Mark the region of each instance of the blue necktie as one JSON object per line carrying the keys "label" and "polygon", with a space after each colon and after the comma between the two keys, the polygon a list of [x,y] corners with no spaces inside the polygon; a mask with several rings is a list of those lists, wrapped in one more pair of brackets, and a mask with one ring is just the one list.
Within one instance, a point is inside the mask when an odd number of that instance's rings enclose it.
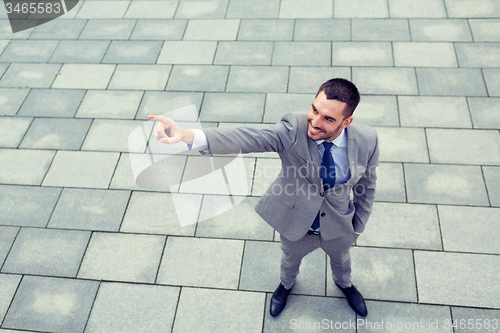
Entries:
{"label": "blue necktie", "polygon": [[[324,141],[323,144],[325,150],[322,161],[322,165],[320,175],[323,180],[324,190],[334,187],[335,184],[336,174],[333,157],[330,150],[333,144],[333,143]],[[314,231],[319,228],[319,211],[311,227]]]}

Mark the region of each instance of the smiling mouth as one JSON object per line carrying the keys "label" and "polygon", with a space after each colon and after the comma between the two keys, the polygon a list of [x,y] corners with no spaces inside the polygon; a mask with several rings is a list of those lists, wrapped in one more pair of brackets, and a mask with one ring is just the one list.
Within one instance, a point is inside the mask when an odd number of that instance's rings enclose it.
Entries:
{"label": "smiling mouth", "polygon": [[315,128],[311,126],[309,132],[310,130],[311,134],[318,134],[324,131],[317,129],[315,129]]}

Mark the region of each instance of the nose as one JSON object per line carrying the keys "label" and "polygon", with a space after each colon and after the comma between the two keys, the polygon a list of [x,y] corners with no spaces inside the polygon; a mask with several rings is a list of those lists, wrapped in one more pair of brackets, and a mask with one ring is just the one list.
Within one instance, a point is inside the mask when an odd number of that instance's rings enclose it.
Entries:
{"label": "nose", "polygon": [[317,116],[313,116],[312,121],[311,119],[311,123],[312,127],[319,128],[319,120]]}

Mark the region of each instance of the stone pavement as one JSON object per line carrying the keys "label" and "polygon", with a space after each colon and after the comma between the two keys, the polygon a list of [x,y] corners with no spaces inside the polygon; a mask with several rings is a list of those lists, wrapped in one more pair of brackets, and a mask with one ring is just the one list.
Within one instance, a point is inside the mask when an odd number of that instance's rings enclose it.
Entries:
{"label": "stone pavement", "polygon": [[[41,26],[13,34],[4,8],[0,12],[0,332],[290,332],[311,326],[327,331],[356,332],[500,332],[500,134],[500,0],[267,0],[85,1],[62,17]],[[147,114],[160,114],[195,103],[203,126],[262,126],[276,122],[288,110],[307,110],[320,83],[334,76],[352,79],[362,94],[362,101],[355,113],[355,121],[376,127],[381,149],[377,195],[370,223],[353,248],[353,280],[367,299],[369,317],[358,319],[332,281],[326,255],[318,250],[304,259],[301,274],[285,311],[277,319],[269,316],[269,298],[279,282],[279,236],[254,213],[254,205],[281,166],[275,153],[245,155],[251,193],[236,207],[200,223],[181,227],[176,219],[174,199],[184,203],[183,210],[201,220],[220,209],[212,183],[199,191],[180,187],[177,194],[136,186],[130,162],[131,154],[145,154],[145,146],[129,148],[128,135],[147,120]],[[179,177],[199,157],[177,155]]]}

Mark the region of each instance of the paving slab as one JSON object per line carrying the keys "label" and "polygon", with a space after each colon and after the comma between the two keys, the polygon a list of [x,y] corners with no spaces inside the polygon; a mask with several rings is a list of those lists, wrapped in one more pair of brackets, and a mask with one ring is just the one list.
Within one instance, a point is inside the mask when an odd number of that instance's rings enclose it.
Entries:
{"label": "paving slab", "polygon": [[[27,39],[30,35],[32,32],[32,30],[28,29],[21,31],[17,33],[13,33],[12,30],[9,19],[6,17],[0,20],[0,38],[5,39]],[[5,13],[6,15],[6,10]]]}
{"label": "paving slab", "polygon": [[451,326],[446,327],[445,323],[451,321],[451,313],[449,307],[443,306],[416,304],[385,302],[367,301],[366,304],[369,313],[366,318],[358,318],[357,324],[358,332],[375,332],[382,329],[389,331],[391,330],[411,332],[434,332],[453,333]]}
{"label": "paving slab", "polygon": [[178,6],[179,1],[150,1],[146,2],[140,1],[131,1],[124,16],[125,19],[135,19],[133,18],[142,19],[169,19],[173,18],[175,12]]}
{"label": "paving slab", "polygon": [[52,85],[52,88],[81,89],[106,89],[117,65],[99,64],[63,64],[59,74]]}
{"label": "paving slab", "polygon": [[417,42],[433,41],[440,42],[463,42],[472,41],[472,37],[468,22],[466,19],[411,19],[409,20],[411,35],[411,40]]}
{"label": "paving slab", "polygon": [[225,65],[271,65],[271,57],[273,53],[273,49],[276,50],[276,46],[271,42],[256,42],[248,41],[243,42],[237,41],[235,42],[219,42],[217,48],[217,52],[213,61],[214,64]]}
{"label": "paving slab", "polygon": [[119,157],[119,153],[105,152],[65,151],[60,150],[56,154],[49,170],[43,182],[43,186],[85,187],[86,188],[107,188],[110,181]]}
{"label": "paving slab", "polygon": [[500,70],[498,69],[482,69],[485,81],[487,86],[488,94],[489,96],[500,97]]}
{"label": "paving slab", "polygon": [[[427,140],[431,162],[436,163],[464,164],[495,165],[500,164],[500,138],[497,130],[482,130],[460,129],[426,129]],[[463,144],[466,142],[474,142],[474,145]]]}
{"label": "paving slab", "polygon": [[288,332],[298,330],[302,328],[303,331],[309,331],[315,328],[334,330],[336,325],[341,328],[341,332],[356,332],[356,320],[355,314],[344,299],[325,297],[292,295],[288,297],[286,310],[276,317],[272,317],[268,310],[272,294],[267,294],[266,307],[264,326],[263,332],[267,333],[274,332]]}
{"label": "paving slab", "polygon": [[[288,19],[281,19],[277,20],[269,19],[243,19],[241,22],[237,38],[238,40],[259,41],[259,40],[266,41],[291,41],[294,34],[294,20]],[[243,3],[242,1],[237,3]],[[235,1],[233,0],[231,4]]]}
{"label": "paving slab", "polygon": [[62,188],[54,188],[27,186],[21,186],[1,185],[0,197],[2,204],[2,210],[5,214],[0,215],[0,224],[5,225],[22,226],[45,227],[52,213],[52,211],[57,202]]}
{"label": "paving slab", "polygon": [[112,41],[102,61],[104,63],[117,63],[140,64],[152,64],[156,63],[162,45],[162,41]]}
{"label": "paving slab", "polygon": [[80,118],[102,118],[125,119],[131,119],[135,118],[139,105],[143,97],[143,91],[122,91],[118,90],[114,91],[106,90],[88,90],[81,104],[79,107],[75,117]]}
{"label": "paving slab", "polygon": [[211,65],[214,61],[214,57],[217,46],[217,42],[213,41],[165,41],[157,62],[159,64],[196,64]]}
{"label": "paving slab", "polygon": [[240,20],[234,19],[199,19],[195,20],[189,20],[184,35],[183,40],[214,40],[218,41],[225,40],[236,40]]}
{"label": "paving slab", "polygon": [[[81,148],[81,150],[95,151],[113,151],[120,152],[141,153],[145,152],[146,146],[146,142],[130,142],[129,137],[135,129],[143,124],[143,121],[137,120],[121,120],[99,119],[94,119]],[[147,136],[152,131],[153,123],[146,123],[145,128]]]}
{"label": "paving slab", "polygon": [[[7,149],[0,149],[0,183],[7,184],[32,185],[40,185],[53,159],[55,152],[48,150],[29,150]],[[28,159],[30,163],[25,163]]]}
{"label": "paving slab", "polygon": [[30,90],[28,89],[18,89],[4,88],[0,88],[0,101],[1,115],[15,115],[18,111],[20,106],[21,106]]}
{"label": "paving slab", "polygon": [[386,162],[429,162],[429,157],[426,142],[425,130],[421,128],[386,127],[376,127],[380,148],[380,156],[378,160]]}
{"label": "paving slab", "polygon": [[308,3],[298,0],[282,0],[280,4],[279,19],[290,18],[333,18],[333,5],[331,1],[325,0],[311,0],[307,2]]}
{"label": "paving slab", "polygon": [[152,332],[157,330],[161,327],[164,330],[171,330],[175,316],[176,306],[179,296],[180,288],[160,286],[118,283],[103,283],[101,284],[86,327],[85,332],[128,332],[147,331]]}
{"label": "paving slab", "polygon": [[[166,160],[158,165],[159,169],[153,169],[153,177],[145,177],[141,179],[140,186],[136,184],[137,171],[132,170],[132,163],[136,166],[141,166],[148,167],[154,162],[157,156],[153,155],[153,162],[150,154],[134,154],[122,153],[109,187],[111,189],[125,189],[147,191],[156,191],[169,192],[169,185],[176,185],[180,183],[184,166],[186,162],[186,156],[175,155],[171,156],[160,156]],[[158,181],[155,177],[158,170],[161,172],[160,177],[164,175],[163,170],[168,176],[166,184]]]}
{"label": "paving slab", "polygon": [[138,19],[136,24],[130,37],[130,40],[181,40],[185,30],[187,24],[187,20],[178,19],[174,20],[154,19]]}
{"label": "paving slab", "polygon": [[[2,267],[6,258],[19,231],[19,228],[15,227],[5,226],[0,226],[0,267]],[[4,312],[0,311],[0,315]],[[2,318],[1,315],[0,318]]]}
{"label": "paving slab", "polygon": [[453,43],[445,43],[431,42],[427,43],[423,42],[422,43],[412,42],[393,42],[394,54],[394,60],[395,66],[412,67],[458,67],[457,60]]}
{"label": "paving slab", "polygon": [[[388,300],[411,302],[417,302],[417,287],[415,279],[415,275],[412,250],[401,249],[379,248],[361,247],[353,246],[350,251],[352,264],[352,282],[362,294],[365,299]],[[331,276],[331,270],[328,268],[327,287],[327,296],[343,296],[342,292],[335,284]]]}
{"label": "paving slab", "polygon": [[68,277],[75,277],[80,266],[81,261],[87,246],[91,233],[86,231],[64,230],[60,230],[36,228],[21,228],[19,233],[5,262],[2,268],[2,273],[10,273],[51,276]]}
{"label": "paving slab", "polygon": [[129,1],[112,1],[92,1],[84,2],[78,12],[75,18],[82,19],[122,19],[130,4]]}
{"label": "paving slab", "polygon": [[187,18],[191,19],[202,18],[225,18],[227,7],[228,9],[228,0],[213,0],[195,1],[191,0],[189,1],[181,1],[175,13],[175,18]]}
{"label": "paving slab", "polygon": [[204,98],[203,105],[201,109],[200,118],[201,121],[215,121],[238,122],[261,122],[263,117],[264,104],[265,100],[265,94],[261,93],[206,93]]}
{"label": "paving slab", "polygon": [[61,64],[47,64],[25,63],[15,63],[10,65],[0,81],[0,87],[23,88],[49,88],[54,80],[61,67]]}
{"label": "paving slab", "polygon": [[475,42],[496,42],[500,41],[500,19],[470,19],[469,22],[473,37]]}
{"label": "paving slab", "polygon": [[203,323],[203,329],[210,332],[216,331],[225,332],[254,332],[262,330],[262,324],[265,302],[265,295],[264,293],[195,288],[182,288],[172,332],[192,332],[200,329],[200,323]]}
{"label": "paving slab", "polygon": [[136,23],[136,20],[132,19],[125,20],[115,19],[89,19],[85,27],[79,37],[79,39],[84,40],[104,40],[108,39],[119,40],[124,40],[129,39]]}
{"label": "paving slab", "polygon": [[[148,115],[152,115],[163,114],[167,112],[173,111],[186,106],[194,104],[198,111],[200,108],[204,94],[200,92],[170,92],[146,91],[141,101],[139,109],[135,118],[138,119],[147,119]],[[181,116],[178,120],[195,121],[198,119],[183,118]]]}
{"label": "paving slab", "polygon": [[50,39],[65,40],[70,39],[77,39],[87,22],[87,20],[81,20],[75,19],[71,20],[58,18],[57,20],[53,20],[51,21],[35,27],[29,37],[29,39],[44,39],[42,40]]}
{"label": "paving slab", "polygon": [[231,66],[226,91],[229,92],[286,92],[288,83],[288,67],[278,66]]}
{"label": "paving slab", "polygon": [[288,93],[311,93],[316,94],[321,84],[332,78],[338,77],[339,78],[351,79],[351,69],[348,67],[294,67],[290,67],[290,71],[288,89]]}
{"label": "paving slab", "polygon": [[48,117],[73,117],[75,114],[85,94],[85,90],[48,89],[31,89],[17,115],[20,116]]}
{"label": "paving slab", "polygon": [[110,83],[108,89],[143,90],[164,90],[172,68],[170,65],[137,65],[119,64],[117,66]]}
{"label": "paving slab", "polygon": [[3,320],[6,313],[14,296],[20,281],[22,277],[21,275],[5,274],[0,274],[0,320]]}
{"label": "paving slab", "polygon": [[353,115],[355,123],[361,123],[373,126],[399,126],[398,104],[395,96],[386,96],[364,95],[360,97],[362,102],[357,107]]}
{"label": "paving slab", "polygon": [[[171,235],[189,236],[193,236],[195,231],[195,223],[198,218],[202,200],[202,196],[194,194],[162,193],[150,193],[134,191],[132,195],[120,228],[120,232],[128,232]],[[154,211],[150,207],[155,207]],[[192,224],[187,225],[188,221]]]}
{"label": "paving slab", "polygon": [[352,80],[357,86],[361,94],[406,95],[417,95],[418,93],[417,82],[414,68],[402,68],[380,67],[354,67],[352,70]]}
{"label": "paving slab", "polygon": [[351,21],[352,41],[410,41],[410,36],[408,20],[404,19],[352,19]]}
{"label": "paving slab", "polygon": [[391,18],[447,18],[446,8],[443,0],[409,0],[389,0],[388,3],[390,15]]}
{"label": "paving slab", "polygon": [[54,118],[35,118],[19,146],[21,148],[54,149],[79,150],[81,147],[92,121],[88,119]]}
{"label": "paving slab", "polygon": [[[254,171],[255,161],[253,158],[241,158],[237,159],[233,156],[220,156],[209,158],[198,156],[189,156],[184,170],[182,182],[178,192],[185,193],[211,194],[228,195],[230,190],[231,195],[238,195],[242,196],[249,195],[252,184],[252,175]],[[226,181],[220,169],[224,168],[228,180]],[[213,170],[210,177],[205,177],[208,170]],[[231,166],[227,165],[234,162]],[[233,179],[238,181],[232,181]]]}
{"label": "paving slab", "polygon": [[387,163],[381,162],[377,168],[377,188],[375,194],[375,201],[401,202],[406,202],[406,190],[402,163]]}
{"label": "paving slab", "polygon": [[227,11],[226,18],[267,18],[265,19],[277,18],[280,6],[280,0],[255,0],[251,2],[244,0],[231,0],[228,7]]}
{"label": "paving slab", "polygon": [[240,240],[228,240],[199,238],[177,237],[169,236],[166,245],[158,274],[157,283],[161,284],[217,288],[232,289],[237,289],[240,276],[240,270],[244,246],[244,241]]}
{"label": "paving slab", "polygon": [[24,276],[14,299],[2,325],[3,328],[8,328],[26,330],[58,332],[62,331],[83,332],[89,314],[99,285],[98,281],[91,281],[61,278],[28,276]]}
{"label": "paving slab", "polygon": [[118,231],[124,215],[130,196],[130,191],[111,190],[77,189],[65,188],[62,192],[57,204],[51,216],[48,226],[50,228],[109,231]]}
{"label": "paving slab", "polygon": [[280,93],[268,93],[266,99],[264,115],[264,122],[269,123],[275,123],[279,121],[286,113],[293,111],[303,111],[305,114],[309,108],[314,100],[315,96],[314,94],[302,94]]}
{"label": "paving slab", "polygon": [[[465,252],[500,254],[500,246],[495,238],[499,228],[497,221],[499,217],[500,209],[496,208],[478,207],[467,207],[438,205],[438,210],[443,239],[444,250],[452,252]],[[474,221],[474,226],[469,222]]]}
{"label": "paving slab", "polygon": [[500,297],[500,287],[493,281],[497,280],[500,257],[491,255],[442,252],[424,251],[419,251],[414,252],[416,277],[418,287],[419,301],[423,303],[456,305],[462,306],[498,308]]}
{"label": "paving slab", "polygon": [[496,18],[500,16],[500,5],[498,2],[491,0],[480,0],[476,1],[462,0],[445,0],[445,4],[447,9],[448,17],[451,18]]}
{"label": "paving slab", "polygon": [[392,46],[390,42],[332,42],[332,66],[394,66]]}
{"label": "paving slab", "polygon": [[416,71],[418,80],[419,90],[421,95],[446,96],[485,96],[487,95],[483,78],[480,69],[464,68],[459,68],[455,69],[451,68],[417,68]]}
{"label": "paving slab", "polygon": [[[420,127],[459,128],[471,128],[472,126],[467,100],[463,97],[446,97],[424,96],[398,96],[398,103],[401,126],[410,127]],[[470,98],[469,103],[470,106]]]}
{"label": "paving slab", "polygon": [[381,0],[370,1],[358,0],[351,1],[345,0],[338,0],[334,2],[334,19],[341,18],[388,18],[389,16],[388,4],[387,1]]}
{"label": "paving slab", "polygon": [[480,43],[476,42],[474,43],[455,43],[455,47],[457,55],[458,60],[460,67],[472,67],[476,68],[479,67],[500,67],[500,62],[497,55],[500,51],[500,43]]}
{"label": "paving slab", "polygon": [[0,117],[0,131],[3,135],[0,138],[0,147],[13,148],[18,147],[25,134],[27,130],[30,126],[34,118],[26,117]]}
{"label": "paving slab", "polygon": [[195,235],[198,237],[229,238],[251,240],[264,240],[273,241],[274,230],[255,212],[254,208],[259,198],[253,197],[233,197],[234,204],[228,196],[204,195],[199,216],[200,221],[197,226]]}
{"label": "paving slab", "polygon": [[[315,19],[297,19],[295,22],[295,27],[293,36],[293,40],[298,41],[349,41],[351,38],[351,29],[350,20],[346,19],[327,20]],[[330,33],[335,30],[335,34]]]}
{"label": "paving slab", "polygon": [[81,279],[90,279],[145,283],[153,283],[155,280],[162,252],[165,242],[165,236],[94,232],[92,236],[84,257],[77,277]]}
{"label": "paving slab", "polygon": [[418,203],[470,205],[485,206],[489,205],[483,178],[480,166],[458,165],[420,164],[404,164],[406,186],[408,197],[408,202]]}
{"label": "paving slab", "polygon": [[460,307],[451,307],[452,316],[454,321],[455,327],[455,332],[460,333],[464,333],[470,330],[470,328],[473,328],[475,332],[487,332],[497,328],[500,321],[500,313],[498,310],[486,309],[466,308]]}
{"label": "paving slab", "polygon": [[306,65],[313,66],[329,66],[331,63],[331,43],[327,42],[275,42],[273,52],[272,65],[277,66],[302,66]]}
{"label": "paving slab", "polygon": [[486,166],[482,168],[485,179],[486,184],[489,198],[492,206],[500,206],[500,167],[486,167]]}
{"label": "paving slab", "polygon": [[105,53],[109,46],[110,42],[108,41],[66,40],[62,40],[58,45],[51,57],[49,62],[56,63],[101,63]]}
{"label": "paving slab", "polygon": [[201,91],[222,92],[225,88],[229,70],[229,66],[206,66],[196,65],[190,66],[186,65],[174,65],[172,71],[166,90],[181,91]]}
{"label": "paving slab", "polygon": [[423,205],[400,203],[388,203],[378,202],[374,204],[367,229],[357,240],[357,245],[362,246],[388,247],[414,249],[442,250],[440,226],[435,205]]}
{"label": "paving slab", "polygon": [[14,63],[22,62],[33,63],[40,62],[42,63],[47,62],[58,44],[58,41],[46,40],[12,40],[2,54],[0,58],[0,62],[16,62]]}

